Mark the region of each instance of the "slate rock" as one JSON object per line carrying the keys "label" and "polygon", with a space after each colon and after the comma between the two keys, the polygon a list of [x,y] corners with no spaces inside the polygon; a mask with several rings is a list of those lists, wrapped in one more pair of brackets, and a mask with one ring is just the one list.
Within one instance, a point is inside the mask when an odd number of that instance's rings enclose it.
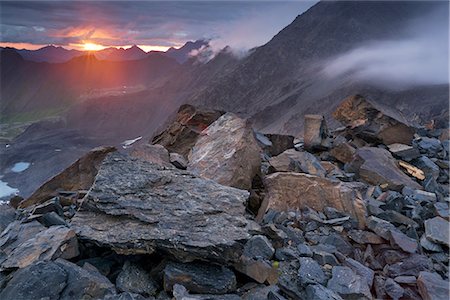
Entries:
{"label": "slate rock", "polygon": [[400,261],[391,265],[386,267],[386,273],[389,277],[393,278],[399,276],[419,276],[420,271],[428,271],[433,269],[433,265],[430,259],[423,255],[417,254],[413,254],[401,260]]}
{"label": "slate rock", "polygon": [[365,98],[360,95],[354,95],[344,99],[332,114],[334,118],[349,128],[348,132],[357,137],[369,142],[381,142],[387,145],[395,143],[400,143],[410,145],[412,141],[415,130],[403,116],[398,111]]}
{"label": "slate rock", "polygon": [[114,285],[104,276],[97,271],[87,270],[78,266],[77,265],[63,259],[56,259],[56,264],[63,268],[67,275],[66,285],[60,296],[60,299],[101,299],[110,295],[117,294]]}
{"label": "slate rock", "polygon": [[330,150],[330,155],[334,157],[334,158],[342,163],[347,163],[351,162],[356,149],[347,142],[343,142],[336,145]]}
{"label": "slate rock", "polygon": [[429,192],[420,190],[414,190],[413,195],[412,193],[412,198],[417,201],[421,203],[424,202],[435,202],[437,198],[436,199],[436,194],[434,193]]}
{"label": "slate rock", "polygon": [[116,281],[116,286],[119,291],[147,295],[154,295],[158,289],[156,284],[150,276],[149,273],[140,266],[126,261],[121,271],[118,275]]}
{"label": "slate rock", "polygon": [[272,245],[270,241],[264,236],[260,235],[255,235],[247,241],[244,247],[243,255],[248,258],[255,259],[271,259],[275,252],[275,250]]}
{"label": "slate rock", "polygon": [[445,245],[448,247],[450,246],[449,241],[449,222],[444,219],[440,217],[434,217],[434,218],[426,220],[424,223],[425,228],[425,232],[426,238],[433,242]]}
{"label": "slate rock", "polygon": [[87,190],[91,187],[99,167],[101,163],[108,153],[116,151],[115,147],[99,147],[92,150],[76,161],[63,171],[46,182],[29,197],[20,203],[19,208],[23,208],[42,203],[58,195],[58,191],[63,190],[68,191]]}
{"label": "slate rock", "polygon": [[309,246],[303,243],[301,243],[297,245],[297,250],[300,257],[311,257],[313,256],[313,252],[311,250]]}
{"label": "slate rock", "polygon": [[440,171],[438,166],[429,158],[428,157],[423,155],[418,158],[413,160],[412,163],[414,165],[420,169],[425,172],[426,177],[437,179]]}
{"label": "slate rock", "polygon": [[132,149],[130,153],[131,156],[166,167],[172,167],[170,161],[169,154],[168,150],[161,145],[157,144],[151,145],[153,144],[141,144]]}
{"label": "slate rock", "polygon": [[385,290],[386,292],[393,300],[397,300],[401,298],[404,294],[404,289],[397,283],[392,279],[391,278],[387,278],[385,282]]}
{"label": "slate rock", "polygon": [[325,274],[320,266],[314,259],[306,257],[299,257],[300,267],[298,271],[299,281],[301,285],[305,287],[310,284],[319,284],[324,285],[326,282],[326,278]]}
{"label": "slate rock", "polygon": [[357,261],[351,258],[347,257],[344,262],[343,265],[350,268],[351,269],[358,275],[365,279],[370,289],[372,286],[375,273],[372,269],[369,268]]}
{"label": "slate rock", "polygon": [[35,215],[42,214],[53,212],[57,213],[60,217],[64,215],[63,207],[62,207],[58,196],[53,198],[39,205],[34,206],[31,213]]}
{"label": "slate rock", "polygon": [[411,253],[416,253],[417,251],[418,245],[417,240],[411,238],[406,235],[405,234],[398,230],[390,230],[390,237],[391,245],[397,247],[406,252]]}
{"label": "slate rock", "polygon": [[36,216],[35,215],[35,219],[39,221],[42,224],[47,227],[59,225],[66,226],[68,226],[64,218],[59,215],[55,212],[51,212]]}
{"label": "slate rock", "polygon": [[420,294],[424,300],[445,300],[449,298],[450,291],[448,281],[444,280],[436,273],[427,272],[423,271],[425,272],[420,272],[419,276],[417,279],[417,283],[419,290]]}
{"label": "slate rock", "polygon": [[218,119],[205,130],[197,141],[189,154],[188,170],[202,177],[214,180],[221,184],[247,190],[251,188],[253,179],[260,171],[261,166],[260,149],[255,139],[253,130],[248,120],[242,119],[231,113],[227,113]]}
{"label": "slate rock", "polygon": [[272,168],[277,172],[291,172],[306,173],[322,177],[325,177],[326,171],[322,166],[319,160],[312,154],[308,152],[304,151],[298,151],[294,149],[289,149],[276,156],[269,159],[269,162]]}
{"label": "slate rock", "polygon": [[0,233],[11,223],[15,220],[16,216],[16,212],[15,209],[7,204],[0,204]]}
{"label": "slate rock", "polygon": [[387,150],[381,148],[371,147],[363,147],[356,150],[353,161],[351,163],[351,169],[355,171],[359,177],[366,182],[373,185],[386,185],[386,188],[390,190],[401,191],[404,186],[408,186],[417,189],[422,189],[420,185],[405,174],[399,169],[395,160]]}
{"label": "slate rock", "polygon": [[[179,284],[175,284],[173,288],[173,292],[174,298],[176,300],[238,300],[242,299],[237,295],[233,294],[224,294],[220,295],[208,294],[191,294],[184,286]],[[168,299],[170,299],[169,296]]]}
{"label": "slate rock", "polygon": [[306,288],[306,299],[323,300],[342,300],[342,297],[338,294],[322,285],[314,284],[312,285],[308,285]]}
{"label": "slate rock", "polygon": [[55,300],[60,299],[60,294],[66,286],[67,277],[67,273],[61,266],[54,262],[37,262],[15,272],[5,288],[0,291],[0,299],[5,300],[17,300],[21,299],[25,300],[44,299]]}
{"label": "slate rock", "polygon": [[410,146],[398,143],[396,143],[388,145],[389,151],[395,156],[407,161],[417,158],[421,155],[418,149]]}
{"label": "slate rock", "polygon": [[373,233],[368,231],[358,230],[350,230],[348,233],[348,237],[355,242],[359,244],[382,244],[386,242],[379,236]]}
{"label": "slate rock", "polygon": [[193,293],[214,294],[225,294],[236,290],[236,276],[231,270],[225,267],[201,262],[183,263],[169,262],[164,269],[164,289],[171,292],[175,284],[181,284],[188,290]]}
{"label": "slate rock", "polygon": [[67,259],[73,258],[79,255],[78,242],[76,235],[74,231],[64,226],[53,226],[38,233],[33,237],[17,245],[12,251],[8,253],[8,257],[0,265],[2,269],[23,268],[39,260],[46,261],[53,260],[60,257]]}
{"label": "slate rock", "polygon": [[199,178],[186,171],[175,169],[165,169],[157,165],[114,152],[105,159],[96,178],[95,183],[84,199],[84,207],[72,219],[71,226],[82,239],[108,246],[118,253],[125,254],[150,254],[157,250],[171,254],[181,261],[191,261],[195,259],[201,259],[223,263],[231,263],[238,260],[242,253],[244,242],[251,238],[250,231],[258,226],[244,217],[246,200],[249,192],[220,185],[210,180]]}
{"label": "slate rock", "polygon": [[391,230],[396,231],[397,229],[394,225],[389,222],[371,215],[367,220],[367,227],[381,237],[386,240],[390,240],[390,232]]}
{"label": "slate rock", "polygon": [[304,115],[304,135],[303,133],[304,140],[304,148],[308,150],[323,150],[328,149],[331,145],[331,140],[327,125],[324,116],[320,115]]}
{"label": "slate rock", "polygon": [[185,104],[180,107],[178,111],[175,119],[167,128],[152,139],[152,144],[159,144],[165,147],[170,152],[175,152],[187,157],[192,148],[195,144],[201,132],[220,117],[224,112],[209,110],[211,111],[201,110],[191,105]]}
{"label": "slate rock", "polygon": [[272,145],[268,147],[268,151],[271,156],[275,156],[278,155],[286,150],[294,148],[294,137],[290,135],[276,134],[266,134],[266,137],[270,140],[271,144]]}
{"label": "slate rock", "polygon": [[277,276],[275,267],[274,269],[269,261],[258,259],[251,259],[244,257],[241,257],[241,261],[235,264],[234,267],[237,271],[255,280],[256,282],[261,283],[267,282],[272,283],[275,281]]}
{"label": "slate rock", "polygon": [[372,299],[369,287],[366,280],[359,276],[354,271],[347,267],[335,266],[332,270],[332,277],[328,282],[327,287],[340,295],[342,298],[347,299],[361,298],[362,299]]}
{"label": "slate rock", "polygon": [[278,285],[283,293],[290,297],[294,299],[302,299],[305,297],[304,292],[299,281],[298,271],[300,266],[298,261],[294,261],[282,262],[279,263],[279,272]]}
{"label": "slate rock", "polygon": [[269,175],[264,178],[264,182],[266,187],[266,193],[258,213],[257,220],[261,220],[268,209],[273,209],[279,211],[295,210],[310,207],[318,211],[322,211],[326,207],[333,207],[341,211],[346,211],[356,219],[361,227],[365,224],[366,212],[364,202],[362,196],[362,191],[366,188],[364,184],[342,182],[338,180],[327,179],[307,174],[288,172],[278,172]]}

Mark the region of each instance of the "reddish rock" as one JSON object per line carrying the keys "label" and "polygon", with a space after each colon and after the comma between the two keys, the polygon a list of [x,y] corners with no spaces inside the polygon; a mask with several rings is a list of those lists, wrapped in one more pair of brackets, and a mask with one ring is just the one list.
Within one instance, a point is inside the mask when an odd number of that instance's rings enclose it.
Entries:
{"label": "reddish rock", "polygon": [[381,142],[387,145],[395,143],[399,143],[411,145],[415,130],[399,112],[395,111],[391,108],[381,106],[359,95],[355,95],[344,99],[338,107],[333,113],[333,117],[340,122],[348,127],[348,133],[370,142]]}
{"label": "reddish rock", "polygon": [[261,161],[260,154],[260,148],[256,142],[252,128],[247,120],[242,119],[231,113],[227,113],[221,117],[204,131],[196,143],[189,155],[188,170],[205,178],[211,179],[221,184],[247,190],[251,188],[253,178],[260,172]]}
{"label": "reddish rock", "polygon": [[355,152],[355,148],[350,145],[349,143],[345,142],[337,145],[333,147],[330,151],[330,155],[334,157],[337,160],[343,163],[347,163],[351,161]]}
{"label": "reddish rock", "polygon": [[324,150],[329,148],[331,144],[331,139],[329,138],[329,134],[327,126],[325,120],[324,116],[320,115],[305,115],[304,120],[304,148],[310,150]]}
{"label": "reddish rock", "polygon": [[277,156],[270,158],[269,162],[273,169],[278,172],[295,172],[306,173],[318,176],[325,177],[326,171],[323,167],[318,159],[312,154],[305,151],[298,151],[294,149],[290,149],[285,151]]}
{"label": "reddish rock", "polygon": [[149,144],[141,144],[132,150],[130,154],[132,157],[136,157],[165,167],[172,167],[172,164],[170,162],[169,152],[161,145],[157,144],[153,145]]}
{"label": "reddish rock", "polygon": [[281,211],[301,209],[308,206],[316,210],[321,211],[326,207],[332,207],[340,211],[344,211],[352,215],[359,223],[362,228],[365,223],[365,219],[366,211],[362,196],[365,185],[361,183],[351,182],[343,182],[319,177],[307,174],[287,172],[283,173],[279,172],[268,175],[264,180],[267,191],[258,213],[257,219],[261,221],[265,213],[270,208]]}
{"label": "reddish rock", "polygon": [[175,121],[166,129],[152,139],[152,143],[162,145],[170,152],[175,152],[187,157],[190,151],[196,142],[201,132],[220,117],[225,112],[217,111],[212,111],[200,110],[193,106],[188,104],[180,106]]}
{"label": "reddish rock", "polygon": [[99,147],[92,150],[76,161],[70,166],[63,171],[46,182],[29,197],[20,203],[19,208],[23,208],[31,206],[31,205],[40,204],[58,195],[58,191],[68,191],[89,190],[93,183],[98,171],[100,165],[108,153],[109,153],[117,150],[113,147]]}

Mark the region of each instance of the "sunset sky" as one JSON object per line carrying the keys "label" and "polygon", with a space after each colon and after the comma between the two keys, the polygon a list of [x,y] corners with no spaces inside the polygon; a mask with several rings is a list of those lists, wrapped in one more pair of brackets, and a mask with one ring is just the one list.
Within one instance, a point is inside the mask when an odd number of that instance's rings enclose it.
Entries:
{"label": "sunset sky", "polygon": [[263,44],[315,2],[303,1],[278,2],[259,1],[199,1],[195,2],[181,1],[136,1],[132,2],[104,1],[16,1],[12,2],[0,2],[1,10],[1,35],[0,46],[8,46],[17,48],[36,49],[51,44],[62,46],[69,49],[80,49],[97,50],[106,47],[129,47],[135,43],[146,51],[153,50],[165,50],[171,46],[178,47],[190,40],[211,39],[219,47],[229,46],[246,49]]}

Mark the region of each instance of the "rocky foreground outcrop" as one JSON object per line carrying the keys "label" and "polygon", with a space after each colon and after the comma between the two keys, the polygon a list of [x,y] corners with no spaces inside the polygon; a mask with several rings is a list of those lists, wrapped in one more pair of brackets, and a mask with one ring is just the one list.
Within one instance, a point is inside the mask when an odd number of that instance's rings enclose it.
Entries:
{"label": "rocky foreground outcrop", "polygon": [[[327,129],[322,116],[308,115],[304,139],[274,134],[254,133],[249,122],[230,113],[204,112],[190,106],[182,106],[174,123],[155,140],[162,144],[134,146],[123,154],[108,148],[94,150],[38,190],[33,197],[21,202],[18,210],[0,205],[0,299],[280,299],[448,299],[449,259],[449,141],[440,129],[413,128],[391,113],[374,107],[360,95],[344,101],[335,114],[346,127],[333,132]],[[18,204],[18,199],[12,199],[10,204]]]}

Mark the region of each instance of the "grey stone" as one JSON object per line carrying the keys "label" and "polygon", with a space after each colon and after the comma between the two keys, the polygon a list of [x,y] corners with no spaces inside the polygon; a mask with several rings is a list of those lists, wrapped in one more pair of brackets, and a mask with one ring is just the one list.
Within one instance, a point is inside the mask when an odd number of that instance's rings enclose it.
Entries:
{"label": "grey stone", "polygon": [[253,179],[260,171],[261,163],[260,152],[260,148],[255,140],[252,128],[248,120],[242,119],[231,113],[226,113],[209,126],[202,134],[190,152],[188,158],[189,162],[188,166],[188,170],[202,177],[211,179],[221,184],[247,190],[251,188]]}
{"label": "grey stone", "polygon": [[152,300],[155,298],[147,298],[141,295],[127,292],[121,292],[123,293],[113,295],[109,295],[103,298],[102,300]]}
{"label": "grey stone", "polygon": [[421,153],[424,153],[430,156],[434,156],[443,149],[440,140],[433,138],[425,137],[421,137],[421,138],[417,144],[418,147]]}
{"label": "grey stone", "polygon": [[157,290],[157,285],[146,271],[142,267],[135,264],[132,264],[128,261],[126,261],[121,271],[118,275],[116,281],[116,286],[119,291],[126,292],[148,295],[154,295]]}
{"label": "grey stone", "polygon": [[59,198],[60,197],[55,197],[39,205],[35,206],[32,210],[32,214],[38,215],[39,214],[43,214],[53,212],[57,213],[59,216],[63,216],[63,209],[60,203]]}
{"label": "grey stone", "polygon": [[397,283],[392,279],[391,278],[387,278],[385,282],[385,290],[388,295],[394,300],[398,300],[399,299],[403,296],[404,292],[404,289]]}
{"label": "grey stone", "polygon": [[173,167],[170,163],[169,153],[167,149],[163,145],[155,144],[156,145],[148,144],[140,144],[132,150],[130,154],[131,156],[166,167]]}
{"label": "grey stone", "polygon": [[420,156],[420,154],[419,150],[408,145],[396,143],[388,145],[389,151],[394,155],[404,160],[409,161],[416,158]]}
{"label": "grey stone", "polygon": [[299,254],[299,256],[304,257],[311,257],[313,256],[313,252],[311,250],[309,246],[303,243],[301,243],[297,245],[297,249]]}
{"label": "grey stone", "polygon": [[164,269],[164,289],[167,291],[172,291],[174,285],[179,283],[191,292],[195,293],[212,294],[225,294],[236,290],[236,277],[232,271],[225,267],[201,262],[183,263],[169,262]]}
{"label": "grey stone", "polygon": [[390,240],[390,231],[393,230],[397,230],[395,226],[387,221],[381,219],[374,216],[370,216],[367,220],[367,227],[378,235],[386,240]]}
{"label": "grey stone", "polygon": [[275,250],[272,245],[270,241],[264,236],[260,235],[256,235],[249,239],[245,245],[243,255],[248,258],[255,259],[271,259],[275,252]]}
{"label": "grey stone", "polygon": [[413,194],[412,196],[414,200],[421,202],[435,202],[436,200],[436,194],[434,193],[429,192],[420,190],[414,190]]}
{"label": "grey stone", "polygon": [[149,254],[157,250],[172,254],[180,261],[189,261],[200,259],[225,263],[231,263],[238,260],[242,253],[244,242],[251,238],[250,231],[259,226],[245,218],[245,204],[249,192],[220,185],[210,180],[199,178],[186,171],[175,169],[165,169],[156,165],[115,152],[105,159],[96,178],[95,183],[86,196],[84,202],[84,209],[78,211],[71,221],[71,228],[76,230],[80,238],[111,247],[116,253],[129,254]]}
{"label": "grey stone", "polygon": [[306,299],[323,300],[342,300],[342,297],[330,289],[327,288],[321,285],[314,284],[306,287]]}
{"label": "grey stone", "polygon": [[236,270],[246,275],[254,280],[259,283],[263,283],[267,281],[271,281],[275,277],[276,271],[269,262],[265,260],[253,259],[249,259],[243,256],[242,255],[241,261],[235,264],[234,267]]}
{"label": "grey stone", "polygon": [[417,254],[413,254],[391,265],[386,267],[386,273],[389,277],[406,276],[418,276],[421,271],[427,271],[432,270],[433,266],[432,261],[425,256]]}
{"label": "grey stone", "polygon": [[425,228],[425,232],[426,238],[433,242],[445,245],[448,247],[450,246],[449,241],[449,222],[444,219],[440,217],[434,217],[434,218],[426,220],[424,223]]}
{"label": "grey stone", "polygon": [[267,137],[270,141],[272,145],[267,149],[270,155],[274,156],[278,155],[288,149],[294,148],[294,137],[289,135],[275,134],[266,134]]}
{"label": "grey stone", "polygon": [[372,287],[375,272],[371,269],[365,266],[359,262],[351,258],[346,258],[343,264],[347,267],[351,268],[355,273],[365,279],[369,288]]}
{"label": "grey stone", "polygon": [[[224,294],[220,295],[208,294],[190,294],[188,290],[182,285],[178,284],[175,284],[173,288],[173,292],[174,298],[176,300],[238,300],[242,299],[237,295],[233,294]],[[168,299],[170,299],[169,296]]]}
{"label": "grey stone", "polygon": [[291,298],[296,299],[302,299],[305,297],[304,292],[299,281],[298,273],[299,267],[299,262],[294,260],[295,261],[284,262],[280,262],[279,266],[279,270],[278,285],[283,293]]}
{"label": "grey stone", "polygon": [[[79,255],[78,242],[74,231],[64,226],[53,226],[38,233],[33,237],[26,240],[19,244],[10,252],[7,249],[8,257],[0,265],[2,269],[23,268],[39,260],[46,261],[53,260],[60,257],[67,259],[73,258]],[[4,250],[2,246],[0,246],[0,250]]]}
{"label": "grey stone", "polygon": [[359,298],[366,299],[372,299],[369,287],[367,284],[367,281],[347,267],[335,266],[332,270],[332,278],[328,282],[327,287],[340,295],[342,298],[347,299]]}
{"label": "grey stone", "polygon": [[412,161],[413,166],[414,165],[423,171],[424,171],[425,175],[426,176],[432,178],[437,179],[439,175],[439,167],[430,159],[426,156],[422,156]]}
{"label": "grey stone", "polygon": [[322,177],[325,177],[326,171],[322,166],[317,158],[312,154],[308,152],[304,151],[298,151],[294,149],[289,149],[274,157],[270,158],[269,162],[276,172],[293,172],[306,173]]}
{"label": "grey stone", "polygon": [[339,263],[336,257],[331,253],[325,251],[317,250],[313,250],[313,258],[321,265],[329,264],[330,265],[335,266],[339,265]]}
{"label": "grey stone", "polygon": [[36,218],[40,223],[47,227],[59,225],[67,226],[67,224],[64,218],[63,218],[55,212],[53,210],[52,212],[46,213]]}
{"label": "grey stone", "polygon": [[7,204],[0,204],[0,233],[11,223],[15,220],[16,216],[16,212],[15,209]]}
{"label": "grey stone", "polygon": [[391,244],[392,246],[396,246],[402,250],[409,253],[413,253],[417,252],[418,245],[417,240],[411,238],[401,232],[402,231],[396,230],[390,230],[390,238]]}
{"label": "grey stone", "polygon": [[447,300],[449,296],[450,292],[449,286],[447,281],[442,279],[437,273],[424,272],[420,272],[419,276],[417,279],[417,283],[419,290],[420,294],[424,300]]}
{"label": "grey stone", "polygon": [[416,284],[416,280],[417,281],[415,276],[398,276],[393,279],[398,283],[403,284]]}
{"label": "grey stone", "polygon": [[434,252],[442,252],[443,250],[443,248],[438,244],[431,241],[427,239],[425,234],[421,236],[420,241],[420,245],[426,250]]}
{"label": "grey stone", "polygon": [[400,213],[396,211],[391,210],[387,210],[383,212],[376,216],[387,221],[397,226],[404,225],[409,226],[414,228],[418,228],[419,224],[413,220]]}
{"label": "grey stone", "polygon": [[358,230],[350,230],[348,233],[348,237],[354,241],[359,244],[382,244],[386,242],[379,236],[373,233],[368,231]]}
{"label": "grey stone", "polygon": [[326,282],[326,277],[323,271],[320,266],[316,261],[311,258],[299,257],[300,267],[298,271],[299,281],[301,285],[306,286],[310,284],[319,284],[324,285]]}
{"label": "grey stone", "polygon": [[53,262],[36,262],[14,273],[11,279],[3,290],[0,290],[0,299],[5,300],[25,300],[44,299],[55,300],[60,299],[60,295],[66,285],[67,277],[66,271],[59,265]]}
{"label": "grey stone", "polygon": [[437,215],[442,218],[447,219],[449,219],[450,215],[449,204],[444,202],[438,202],[433,205]]}

